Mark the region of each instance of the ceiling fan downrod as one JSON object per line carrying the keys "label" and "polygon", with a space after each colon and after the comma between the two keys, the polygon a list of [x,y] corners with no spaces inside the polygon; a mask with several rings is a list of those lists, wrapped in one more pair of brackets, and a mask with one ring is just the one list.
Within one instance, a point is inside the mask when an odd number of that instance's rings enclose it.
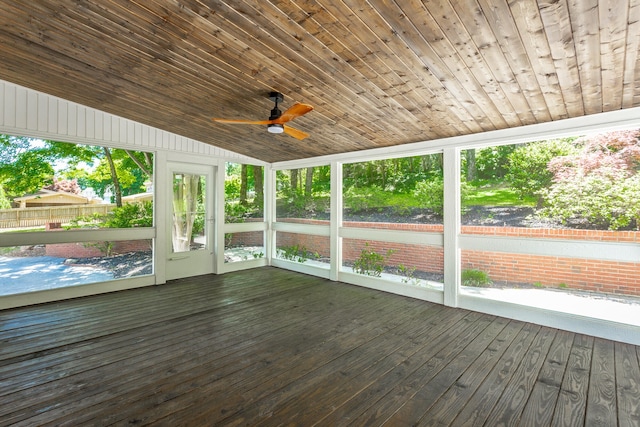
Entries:
{"label": "ceiling fan downrod", "polygon": [[[271,114],[268,120],[275,120],[279,118],[282,114],[281,110],[278,109],[278,103],[283,101],[284,98],[282,94],[278,92],[270,92],[269,97],[275,104],[274,108],[271,110]],[[279,134],[284,132],[284,125],[280,124],[268,124],[267,127],[268,132],[273,133]]]}

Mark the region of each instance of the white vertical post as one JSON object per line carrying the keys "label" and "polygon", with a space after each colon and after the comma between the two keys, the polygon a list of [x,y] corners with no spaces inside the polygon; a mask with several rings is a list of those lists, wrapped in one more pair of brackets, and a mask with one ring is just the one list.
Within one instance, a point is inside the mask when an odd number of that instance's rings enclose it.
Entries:
{"label": "white vertical post", "polygon": [[342,194],[343,172],[342,163],[335,161],[331,163],[331,203],[330,207],[331,211],[330,228],[330,280],[339,281],[339,273],[342,263],[342,239],[339,235],[343,220],[343,201]]}
{"label": "white vertical post", "polygon": [[459,247],[459,239],[461,219],[461,207],[460,174],[461,170],[460,161],[460,150],[456,148],[446,148],[443,153],[444,185],[444,207],[443,211],[444,225],[444,302],[445,306],[458,307],[458,293],[460,285],[461,265],[461,253]]}
{"label": "white vertical post", "polygon": [[214,273],[219,274],[224,270],[224,260],[225,238],[224,234],[225,222],[225,189],[226,167],[226,162],[223,160],[219,160],[218,165],[215,171],[216,176],[215,181],[214,225],[215,229],[214,237],[215,241],[214,248],[214,258],[215,262],[214,269]]}
{"label": "white vertical post", "polygon": [[275,253],[276,240],[276,236],[274,228],[274,224],[276,220],[276,171],[269,165],[264,166],[264,221],[266,222],[265,241],[265,253],[267,265],[272,265],[272,259]]}
{"label": "white vertical post", "polygon": [[153,267],[157,285],[166,283],[166,268],[168,237],[171,224],[168,218],[168,207],[171,203],[168,194],[171,187],[168,182],[167,161],[167,152],[163,151],[157,151],[154,156],[153,192],[154,192],[153,201],[154,205],[153,209],[154,217],[155,234],[153,253]]}

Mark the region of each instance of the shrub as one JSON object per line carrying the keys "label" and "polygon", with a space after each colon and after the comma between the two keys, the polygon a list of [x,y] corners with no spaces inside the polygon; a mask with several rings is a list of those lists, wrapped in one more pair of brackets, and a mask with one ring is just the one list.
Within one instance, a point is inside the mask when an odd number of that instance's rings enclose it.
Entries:
{"label": "shrub", "polygon": [[125,204],[121,207],[116,207],[109,213],[105,215],[96,213],[90,215],[80,216],[70,221],[72,227],[93,227],[114,228],[153,227],[153,202],[147,201],[148,202]]}
{"label": "shrub", "polygon": [[[444,201],[444,179],[441,177],[435,177],[427,181],[417,182],[413,195],[423,208],[427,208],[440,215],[443,215]],[[463,179],[461,181],[461,198],[463,203],[467,199],[470,192],[471,192],[472,186]]]}
{"label": "shrub", "polygon": [[539,212],[540,216],[551,218],[564,223],[579,221],[582,225],[615,230],[629,226],[635,221],[637,227],[640,216],[640,176],[637,172],[640,161],[640,130],[611,132],[580,139],[582,150],[576,154],[556,158],[549,162],[549,171],[553,174],[554,182],[549,188],[539,191],[545,200],[545,207]]}
{"label": "shrub", "polygon": [[245,222],[246,218],[251,214],[251,208],[247,206],[243,205],[238,202],[226,202],[225,205],[225,223],[241,223]]}
{"label": "shrub", "polygon": [[436,177],[430,180],[418,182],[415,187],[414,196],[423,207],[430,209],[439,215],[443,215],[444,197],[444,179],[441,177]]}
{"label": "shrub", "polygon": [[577,152],[573,142],[576,138],[567,138],[563,139],[551,140],[528,143],[520,146],[508,156],[509,160],[509,170],[506,175],[506,179],[521,199],[528,197],[537,197],[539,207],[542,203],[539,192],[544,188],[548,187],[552,184],[554,175],[548,168],[549,162],[553,159],[560,156],[565,156]]}
{"label": "shrub", "polygon": [[466,269],[462,271],[461,280],[463,286],[480,287],[488,287],[493,284],[493,283],[488,274],[482,270],[472,269]]}
{"label": "shrub", "polygon": [[296,244],[297,245],[279,247],[277,250],[279,257],[286,260],[295,261],[300,263],[304,263],[308,259],[313,258],[317,258],[320,256],[316,253],[313,253],[307,250],[304,246],[300,247]]}
{"label": "shrub", "polygon": [[357,273],[370,276],[380,277],[384,269],[387,259],[395,252],[391,249],[387,251],[386,255],[379,254],[372,249],[368,242],[367,242],[361,252],[360,256],[354,261],[353,270]]}
{"label": "shrub", "polygon": [[150,201],[138,203],[125,204],[121,207],[115,208],[108,216],[104,224],[105,227],[112,228],[150,227],[153,227],[153,203]]}
{"label": "shrub", "polygon": [[420,279],[416,278],[415,275],[416,267],[408,267],[403,264],[399,264],[397,267],[398,274],[403,277],[401,280],[402,283],[415,285],[416,286],[420,284]]}
{"label": "shrub", "polygon": [[538,211],[539,216],[550,218],[565,224],[571,221],[582,221],[586,225],[615,230],[629,226],[633,222],[639,223],[640,215],[640,175],[631,176],[619,169],[601,169],[586,175],[574,175],[568,178],[557,182],[549,189],[542,190],[545,200],[545,207]]}

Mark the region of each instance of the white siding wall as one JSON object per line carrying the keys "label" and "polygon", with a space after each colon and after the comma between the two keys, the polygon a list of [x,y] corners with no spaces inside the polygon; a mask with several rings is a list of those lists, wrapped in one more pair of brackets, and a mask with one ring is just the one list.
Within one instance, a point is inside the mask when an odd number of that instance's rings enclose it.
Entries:
{"label": "white siding wall", "polygon": [[[155,179],[156,201],[161,205],[167,202],[165,193],[170,190],[165,174],[169,160],[217,167],[222,173],[222,178],[215,181],[217,193],[224,193],[224,165],[226,161],[251,164],[266,165],[261,161],[104,112],[0,80],[0,133],[68,142],[154,152],[156,167]],[[8,308],[156,284],[164,284],[167,258],[167,233],[170,228],[166,210],[160,205],[155,211],[155,227],[151,229],[129,229],[119,239],[142,239],[155,238],[154,263],[154,275],[132,278],[0,297],[0,309]],[[74,241],[95,241],[104,239],[104,233],[112,233],[113,230],[88,230],[82,234],[66,233],[7,233],[2,236],[0,246],[14,246],[39,243],[58,243]],[[223,221],[216,219],[215,226],[219,233],[223,233]],[[225,210],[221,207],[222,217]]]}
{"label": "white siding wall", "polygon": [[264,164],[255,159],[213,146],[188,138],[142,124],[88,107],[0,80],[0,133],[70,142],[100,145],[150,151],[164,150],[217,158],[238,162],[256,164]]}

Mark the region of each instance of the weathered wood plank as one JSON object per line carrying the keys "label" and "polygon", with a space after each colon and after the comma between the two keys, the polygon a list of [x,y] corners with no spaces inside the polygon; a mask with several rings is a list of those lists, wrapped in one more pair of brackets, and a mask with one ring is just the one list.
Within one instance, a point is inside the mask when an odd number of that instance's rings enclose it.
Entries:
{"label": "weathered wood plank", "polygon": [[[200,386],[207,391],[206,395],[226,392],[227,400],[207,404],[189,399],[185,401],[179,398],[174,398],[167,404],[152,411],[145,411],[148,415],[142,418],[145,422],[161,418],[163,423],[173,424],[181,419],[187,414],[196,423],[231,423],[232,418],[249,420],[252,424],[270,412],[264,412],[264,407],[269,404],[260,401],[272,402],[279,399],[288,388],[288,381],[298,382],[308,378],[315,379],[323,379],[317,372],[340,372],[339,376],[344,379],[344,372],[357,371],[368,359],[368,354],[379,354],[384,352],[386,340],[381,337],[389,333],[383,330],[382,335],[369,335],[372,325],[363,325],[362,333],[360,328],[350,330],[348,335],[354,334],[354,345],[359,351],[347,351],[343,348],[333,348],[333,342],[323,342],[320,347],[325,348],[324,354],[319,355],[315,348],[295,350],[291,355],[287,350],[279,360],[270,360],[268,372],[258,368],[267,375],[243,375],[240,383],[229,384],[226,380],[204,383]],[[244,391],[240,395],[236,389],[240,386],[251,391]],[[341,341],[341,346],[345,343],[339,334],[335,334]]]}
{"label": "weathered wood plank", "polygon": [[526,355],[522,360],[520,365],[503,391],[502,397],[498,400],[486,422],[487,425],[496,426],[510,426],[518,423],[547,354],[557,331],[547,328],[542,328],[534,340]]}
{"label": "weathered wood plank", "polygon": [[[457,313],[450,317],[439,311],[417,315],[403,323],[401,331],[396,328],[381,335],[352,351],[332,360],[309,373],[286,385],[277,392],[256,401],[251,407],[223,421],[232,424],[245,423],[270,425],[284,419],[295,419],[302,424],[311,423],[335,404],[336,398],[350,399],[354,392],[363,388],[363,382],[373,381],[404,362],[411,355],[424,348],[426,341],[437,336],[432,324],[437,317],[443,316],[442,320],[448,324],[469,313]],[[201,420],[208,419],[206,415]]]}
{"label": "weathered wood plank", "polygon": [[468,369],[464,371],[451,387],[438,400],[430,409],[427,415],[420,421],[420,425],[429,425],[434,426],[451,425],[459,413],[460,408],[466,404],[483,382],[492,369],[514,341],[525,325],[521,322],[511,321],[479,356]]}
{"label": "weathered wood plank", "polygon": [[486,317],[464,319],[474,324],[468,328],[457,332],[456,338],[443,349],[412,372],[398,384],[388,390],[382,402],[369,408],[353,420],[353,425],[370,425],[384,423],[409,400],[416,395],[425,383],[436,377],[441,370],[447,366],[449,360],[454,359],[459,353],[463,351],[467,344],[478,336],[490,323],[493,319]]}
{"label": "weathered wood plank", "polygon": [[617,390],[618,416],[619,426],[636,426],[640,424],[640,366],[636,351],[636,346],[615,342],[615,349],[616,389]]}
{"label": "weathered wood plank", "polygon": [[591,359],[593,348],[593,337],[581,335],[576,335],[573,344],[567,365],[567,370],[565,373],[558,400],[555,406],[554,417],[551,424],[553,426],[580,426],[584,424],[586,409],[587,396],[589,384],[589,374],[591,366]]}
{"label": "weathered wood plank", "polygon": [[[152,324],[135,326],[139,334],[144,334],[144,342],[145,346],[138,346],[134,349],[128,348],[130,341],[126,334],[120,333],[98,340],[94,337],[90,339],[81,341],[79,345],[67,346],[60,350],[44,354],[40,353],[40,357],[22,362],[8,364],[0,372],[1,377],[0,386],[0,396],[96,368],[96,359],[103,358],[112,362],[130,358],[158,348],[162,350],[166,342],[173,338],[187,340],[191,337],[196,337],[210,328],[210,322],[225,318],[224,327],[216,328],[216,332],[225,335],[243,332],[240,328],[245,322],[257,320],[255,310],[263,305],[270,310],[279,311],[287,308],[294,302],[301,301],[300,306],[309,296],[306,290],[305,295],[298,296],[296,292],[288,292],[286,301],[276,302],[272,300],[257,304],[252,299],[249,305],[247,301],[238,300],[228,308],[213,305],[208,310],[194,311],[189,320],[189,329],[185,332],[184,321],[179,316]],[[255,290],[254,298],[259,298],[263,295]],[[271,297],[276,296],[275,289],[267,294]],[[154,303],[158,310],[162,310],[166,307]],[[272,318],[268,316],[261,315],[265,322]],[[176,306],[174,301],[174,306],[166,306],[169,311]],[[195,307],[183,300],[187,306]],[[348,301],[347,295],[344,301]]]}
{"label": "weathered wood plank", "polygon": [[595,338],[592,357],[585,423],[587,425],[617,425],[617,403],[615,381],[616,381],[615,370],[614,343],[603,339]]}
{"label": "weathered wood plank", "polygon": [[414,372],[442,351],[455,340],[457,335],[463,331],[457,328],[470,328],[469,322],[464,320],[462,314],[445,322],[431,323],[432,331],[427,338],[427,342],[418,341],[414,353],[409,357],[365,387],[350,399],[346,399],[342,405],[334,405],[327,410],[325,417],[321,415],[315,420],[309,419],[309,423],[323,425],[347,425],[386,396],[391,389],[398,386]]}
{"label": "weathered wood plank", "polygon": [[518,368],[522,359],[524,358],[532,343],[539,333],[540,327],[532,324],[526,324],[509,347],[491,370],[484,381],[476,390],[476,392],[460,411],[458,415],[451,425],[470,426],[479,426],[484,425],[507,385]]}
{"label": "weathered wood plank", "polygon": [[532,426],[536,427],[550,425],[552,419],[554,415],[554,409],[557,401],[564,375],[567,369],[567,365],[571,350],[574,334],[563,331],[559,331],[554,340],[542,368],[524,409],[521,417],[520,426]]}
{"label": "weathered wood plank", "polygon": [[[410,321],[414,326],[416,331],[407,330],[408,334],[400,334],[395,331],[389,331],[390,336],[380,337],[392,345],[381,348],[372,348],[371,352],[364,348],[359,348],[357,354],[362,360],[362,367],[357,369],[345,369],[346,362],[350,356],[332,361],[314,373],[290,384],[277,394],[277,399],[266,399],[258,403],[258,407],[269,410],[260,413],[267,414],[254,418],[267,426],[279,419],[297,419],[303,424],[312,424],[333,408],[335,404],[335,398],[348,400],[364,388],[384,377],[392,370],[398,369],[400,365],[405,368],[410,364],[409,359],[418,352],[423,351],[429,342],[435,345],[441,339],[439,335],[447,330],[441,322],[438,326],[441,315],[445,324],[454,324],[469,313],[459,312],[450,317],[450,313],[440,313],[428,317],[416,316]],[[254,412],[253,407],[249,412],[231,420],[250,420],[247,416]],[[305,404],[301,405],[298,397],[302,397]]]}
{"label": "weathered wood plank", "polygon": [[508,323],[508,319],[498,318],[493,321],[484,331],[468,343],[466,347],[450,361],[446,365],[440,372],[430,380],[422,384],[418,392],[407,401],[389,418],[384,422],[394,425],[418,425],[422,418],[431,418],[429,412],[433,404],[451,387],[462,384],[457,382],[462,372],[466,371],[477,359],[480,354],[495,340],[497,335],[503,330]]}

